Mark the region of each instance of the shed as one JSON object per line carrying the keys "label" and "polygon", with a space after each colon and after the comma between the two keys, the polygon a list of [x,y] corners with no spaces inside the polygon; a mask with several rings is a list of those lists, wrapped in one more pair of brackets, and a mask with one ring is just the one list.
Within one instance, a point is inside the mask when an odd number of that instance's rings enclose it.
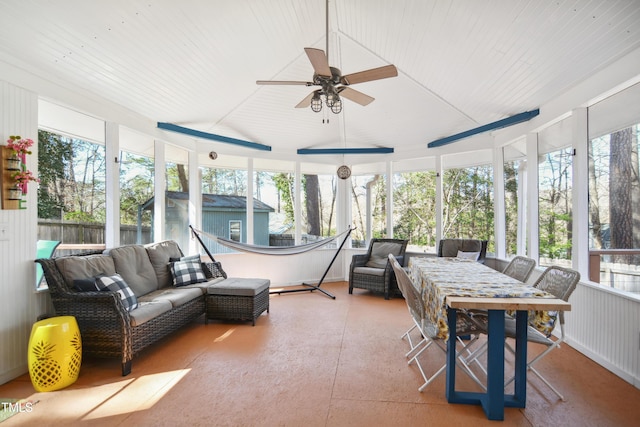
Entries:
{"label": "shed", "polygon": [[[202,230],[213,235],[243,242],[247,242],[246,229],[246,215],[247,205],[245,196],[210,194],[202,193]],[[166,191],[166,221],[165,238],[177,241],[182,248],[188,247],[189,230],[188,207],[188,192]],[[272,207],[254,198],[253,202],[254,218],[254,244],[269,246],[269,214],[275,211]],[[212,253],[219,253],[230,252],[232,251],[208,239],[204,238],[204,242]],[[154,198],[151,198],[141,206],[141,210],[151,210],[153,215]]]}

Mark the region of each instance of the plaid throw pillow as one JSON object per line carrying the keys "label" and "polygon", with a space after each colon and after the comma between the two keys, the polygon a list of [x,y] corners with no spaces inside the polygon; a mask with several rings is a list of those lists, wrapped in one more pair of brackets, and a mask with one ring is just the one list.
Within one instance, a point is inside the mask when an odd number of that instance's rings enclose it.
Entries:
{"label": "plaid throw pillow", "polygon": [[199,260],[188,260],[186,261],[178,261],[171,264],[171,271],[173,278],[173,284],[177,287],[196,283],[205,282],[207,281]]}
{"label": "plaid throw pillow", "polygon": [[96,286],[102,291],[115,291],[120,295],[123,305],[127,311],[131,311],[138,307],[137,297],[119,274],[116,274],[112,276],[100,276],[96,277]]}

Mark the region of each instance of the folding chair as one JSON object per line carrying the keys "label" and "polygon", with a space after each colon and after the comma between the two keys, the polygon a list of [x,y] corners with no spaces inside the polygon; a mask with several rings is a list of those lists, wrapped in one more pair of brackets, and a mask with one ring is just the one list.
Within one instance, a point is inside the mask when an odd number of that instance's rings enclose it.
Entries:
{"label": "folding chair", "polygon": [[[559,347],[565,339],[564,322],[564,312],[553,312],[530,312],[527,333],[527,341],[547,345],[546,349],[527,363],[527,368],[542,380],[561,400],[565,400],[563,396],[534,366],[541,359],[554,349]],[[574,270],[557,266],[552,266],[547,268],[533,286],[550,293],[562,300],[567,301],[580,280],[580,273]],[[512,338],[516,336],[515,329],[516,322],[514,318],[507,318],[505,322],[505,335]],[[559,317],[561,337],[552,341],[551,336]],[[506,342],[507,349],[513,353],[514,349]],[[504,384],[507,385],[512,382],[513,377]]]}
{"label": "folding chair", "polygon": [[[427,343],[409,360],[408,365],[415,362],[425,382],[419,388],[420,393],[446,369],[446,363],[430,376],[426,375],[418,357],[433,343],[446,354],[447,350],[446,345],[437,335],[437,329],[435,325],[428,321],[422,296],[407,274],[394,257],[390,254],[389,259],[396,276],[398,286],[404,297],[416,328],[420,331],[424,339],[409,352],[409,354],[419,346],[422,342]],[[460,335],[472,335],[473,337],[466,343],[460,340],[463,346],[462,351],[468,350],[470,345],[477,340],[482,328],[470,317],[460,312],[457,318],[457,326],[456,333]],[[457,351],[456,363],[483,389],[487,389],[471,370],[465,360],[461,356],[461,351]]]}
{"label": "folding chair", "polygon": [[522,256],[515,256],[510,262],[502,273],[522,282],[526,282],[530,276],[537,262],[533,259]]}
{"label": "folding chair", "polygon": [[[537,362],[554,349],[559,347],[565,338],[564,325],[564,312],[549,311],[549,312],[538,311],[529,313],[529,319],[527,329],[527,341],[548,346],[545,350],[536,356],[527,363],[527,369],[535,374],[555,393],[564,401],[563,395],[544,378],[534,366]],[[551,266],[546,269],[532,286],[552,294],[557,298],[567,301],[580,279],[580,274],[574,270],[556,266]],[[512,316],[506,314],[505,323],[505,338],[516,338],[516,319]],[[485,325],[482,331],[486,331],[487,316],[479,312],[475,312],[472,317],[476,322]],[[555,340],[550,339],[558,317],[560,321],[561,337]],[[467,358],[467,363],[475,362],[479,364],[478,358],[486,349],[486,345],[481,352],[476,352],[475,356]],[[505,345],[508,351],[515,354],[513,347],[505,339]],[[515,377],[511,377],[505,384],[505,387],[514,381]]]}

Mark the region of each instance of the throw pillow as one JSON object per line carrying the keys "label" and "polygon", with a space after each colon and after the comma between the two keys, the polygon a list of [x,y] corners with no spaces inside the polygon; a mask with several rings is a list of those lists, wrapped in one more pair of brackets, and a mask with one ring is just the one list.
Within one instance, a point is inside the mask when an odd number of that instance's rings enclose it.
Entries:
{"label": "throw pillow", "polygon": [[196,283],[205,282],[207,281],[200,262],[199,260],[178,261],[170,264],[171,271],[173,278],[173,284],[177,287]]}
{"label": "throw pillow", "polygon": [[119,274],[117,274],[110,276],[100,276],[96,277],[96,286],[102,291],[115,291],[120,295],[123,305],[127,311],[131,311],[138,307],[137,298],[131,289]]}
{"label": "throw pillow", "polygon": [[387,263],[389,258],[385,257],[377,257],[372,255],[369,260],[366,264],[367,267],[378,268],[386,268]]}
{"label": "throw pillow", "polygon": [[170,262],[185,261],[196,261],[200,262],[200,255],[198,254],[195,255],[185,256],[177,258],[173,257],[170,258]]}
{"label": "throw pillow", "polygon": [[77,291],[84,292],[97,291],[101,290],[97,286],[95,278],[87,278],[83,279],[74,279],[73,282],[74,287]]}
{"label": "throw pillow", "polygon": [[457,254],[457,258],[465,259],[469,259],[475,261],[477,261],[480,255],[480,252],[466,252],[458,251]]}

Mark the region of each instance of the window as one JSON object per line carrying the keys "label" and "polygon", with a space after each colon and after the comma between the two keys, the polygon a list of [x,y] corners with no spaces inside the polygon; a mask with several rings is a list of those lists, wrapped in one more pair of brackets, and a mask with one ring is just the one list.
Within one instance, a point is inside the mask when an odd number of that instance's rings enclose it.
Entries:
{"label": "window", "polygon": [[468,238],[488,240],[488,252],[494,251],[494,244],[493,240],[494,230],[493,185],[493,168],[489,166],[476,166],[467,168],[445,170],[443,180],[443,237],[452,238]]}
{"label": "window", "polygon": [[145,244],[154,241],[151,231],[152,221],[152,204],[154,189],[154,158],[138,155],[121,150],[120,161],[120,241],[121,245],[130,244]]}
{"label": "window", "polygon": [[64,243],[83,244],[105,244],[104,235],[106,211],[105,180],[105,149],[103,145],[79,139],[72,138],[40,129],[38,137],[38,173],[40,180],[38,191],[38,238],[42,240],[56,240]]}
{"label": "window", "polygon": [[189,186],[188,151],[174,146],[167,146],[166,151],[165,176],[166,199],[165,210],[165,240],[175,240],[180,247],[185,249],[189,247]]}
{"label": "window", "polygon": [[314,241],[320,238],[335,235],[343,231],[336,229],[336,186],[339,179],[335,173],[330,174],[304,174],[302,183],[303,203],[302,209],[303,213],[302,223],[303,237],[303,243]]}
{"label": "window", "polygon": [[238,220],[232,220],[230,221],[229,222],[229,239],[234,241],[239,242],[241,241],[242,231],[242,222]]}
{"label": "window", "polygon": [[[523,177],[526,173],[526,138],[523,138],[503,148],[503,153],[504,163],[503,167],[505,219],[505,252],[507,259],[519,254],[523,255],[526,254],[525,242],[526,226],[525,216],[527,200],[525,194],[524,182]],[[519,245],[521,253],[519,252]]]}
{"label": "window", "polygon": [[435,231],[435,211],[435,191],[436,175],[434,170],[428,172],[394,173],[393,190],[394,213],[393,224],[395,238],[409,240],[409,251],[422,252],[436,252]]}
{"label": "window", "polygon": [[543,155],[544,160],[539,165],[539,258],[539,265],[544,266],[559,264],[571,268],[572,224],[572,148],[566,148],[547,153]]}
{"label": "window", "polygon": [[386,175],[379,175],[367,175],[351,176],[352,190],[352,223],[356,229],[351,235],[353,247],[368,247],[368,242],[366,241],[368,229],[370,230],[372,238],[384,238],[387,236],[386,229]]}
{"label": "window", "polygon": [[[240,224],[247,219],[247,171],[239,168],[207,167],[201,167],[202,179],[202,226],[204,232],[221,237],[227,236],[231,239],[240,242],[246,242],[246,234]],[[203,241],[211,253],[229,253],[234,251],[208,238],[203,238]],[[232,224],[237,229],[231,229]]]}
{"label": "window", "polygon": [[640,129],[640,103],[637,99],[640,94],[640,85],[636,85],[602,101],[589,109],[589,226],[590,232],[589,249],[594,256],[590,257],[590,262],[599,275],[590,279],[601,284],[623,290],[640,293],[640,214],[637,207],[640,203],[639,159]]}

